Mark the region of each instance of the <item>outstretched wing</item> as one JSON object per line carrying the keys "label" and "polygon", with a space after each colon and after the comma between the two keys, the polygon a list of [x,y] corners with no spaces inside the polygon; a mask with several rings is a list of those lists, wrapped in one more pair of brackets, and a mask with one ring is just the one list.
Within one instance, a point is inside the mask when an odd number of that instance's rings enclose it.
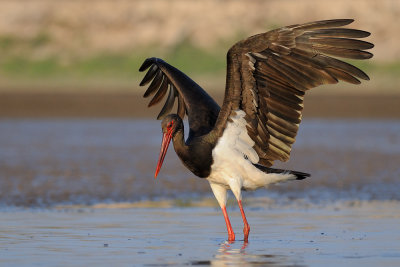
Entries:
{"label": "outstretched wing", "polygon": [[369,32],[341,27],[352,23],[351,19],[332,20],[320,21],[280,28],[269,32],[256,35],[235,44],[229,51],[227,57],[228,64],[226,88],[224,102],[213,132],[216,136],[222,136],[227,122],[235,115],[237,110],[244,110],[247,133],[254,142],[253,148],[258,154],[260,163],[266,166],[271,166],[274,160],[287,161],[302,118],[303,100],[306,91],[314,87],[324,84],[334,84],[340,80],[359,85],[360,79],[369,80],[368,76],[361,70],[334,57],[339,57],[353,59],[366,59],[371,58],[372,54],[364,50],[372,48],[373,44],[357,39],[369,36]]}
{"label": "outstretched wing", "polygon": [[166,101],[157,118],[161,119],[170,113],[174,105],[176,97],[178,100],[177,114],[183,119],[186,113],[188,116],[190,131],[189,136],[204,135],[213,129],[220,110],[219,106],[200,86],[179,70],[158,58],[147,58],[139,69],[141,72],[149,69],[139,86],[144,86],[151,82],[148,88],[144,94],[144,98],[155,94],[148,106],[152,106],[160,102],[168,92],[168,96]]}

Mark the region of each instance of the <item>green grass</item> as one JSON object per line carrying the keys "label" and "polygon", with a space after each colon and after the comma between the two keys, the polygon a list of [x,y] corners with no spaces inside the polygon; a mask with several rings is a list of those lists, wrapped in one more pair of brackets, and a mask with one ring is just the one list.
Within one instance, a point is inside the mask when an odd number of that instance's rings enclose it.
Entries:
{"label": "green grass", "polygon": [[220,48],[218,48],[213,51],[209,51],[200,49],[193,46],[187,42],[183,42],[177,46],[169,53],[165,56],[165,60],[171,64],[183,70],[189,74],[214,74],[218,75],[224,73],[226,66],[226,51]]}
{"label": "green grass", "polygon": [[397,62],[390,62],[379,64],[373,65],[371,66],[373,71],[375,71],[388,74],[390,75],[394,75],[398,77],[400,74],[400,61],[395,61]]}
{"label": "green grass", "polygon": [[37,77],[42,77],[51,76],[56,74],[62,71],[60,65],[57,60],[58,59],[53,58],[49,58],[37,60],[32,60],[22,57],[17,56],[13,57],[7,59],[3,61],[1,65],[1,69],[2,73],[10,77],[26,78]]}
{"label": "green grass", "polygon": [[3,51],[7,50],[16,45],[17,41],[17,39],[11,36],[7,35],[5,36],[0,36],[0,49]]}
{"label": "green grass", "polygon": [[[78,58],[71,60],[66,64],[59,58],[53,57],[38,59],[33,58],[27,53],[20,55],[5,55],[0,61],[0,74],[4,77],[15,78],[44,79],[49,78],[49,79],[62,77],[83,78],[110,77],[119,78],[134,77],[139,75],[138,70],[143,61],[148,57],[160,57],[189,74],[199,73],[200,74],[219,74],[225,70],[225,56],[220,54],[201,50],[188,45],[185,45],[168,52],[162,51],[149,52],[144,49],[133,52],[113,53],[105,53],[85,58]],[[8,41],[0,41],[0,47],[8,47]]]}
{"label": "green grass", "polygon": [[[24,81],[28,85],[35,85],[35,83],[46,84],[46,82],[57,83],[57,81],[73,81],[77,84],[94,81],[98,83],[104,80],[117,84],[123,81],[127,84],[135,84],[144,74],[138,72],[139,67],[147,57],[158,57],[162,58],[172,65],[180,69],[190,76],[205,76],[224,77],[226,68],[226,52],[233,42],[223,41],[211,51],[199,48],[184,40],[173,48],[165,49],[160,49],[155,45],[117,53],[104,53],[81,57],[68,54],[41,58],[35,54],[52,40],[46,33],[41,33],[31,39],[23,40],[10,36],[0,36],[0,81],[6,81],[10,84]],[[369,74],[383,74],[387,77],[400,77],[400,61],[381,63],[372,60],[364,61],[355,61],[350,62]]]}

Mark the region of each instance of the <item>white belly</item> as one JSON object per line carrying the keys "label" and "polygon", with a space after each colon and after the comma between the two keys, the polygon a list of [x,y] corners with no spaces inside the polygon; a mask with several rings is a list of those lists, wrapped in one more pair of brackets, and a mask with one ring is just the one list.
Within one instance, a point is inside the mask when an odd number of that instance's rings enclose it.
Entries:
{"label": "white belly", "polygon": [[254,143],[247,133],[246,122],[244,118],[245,114],[242,110],[236,110],[236,117],[231,117],[232,122],[228,122],[225,130],[222,136],[218,142],[212,153],[214,162],[211,168],[211,173],[207,180],[212,183],[221,185],[233,191],[242,189],[251,190],[288,180],[295,179],[295,176],[287,173],[278,174],[274,173],[266,174],[253,165],[259,161],[259,157],[253,148]]}
{"label": "white belly", "polygon": [[210,176],[206,178],[209,182],[221,185],[230,190],[234,184],[238,189],[253,190],[263,187],[267,187],[268,185],[282,182],[297,178],[293,175],[288,173],[277,174],[279,173],[264,173],[254,166],[253,166],[251,162],[242,157],[236,157],[232,155],[221,159],[222,162],[213,164]]}

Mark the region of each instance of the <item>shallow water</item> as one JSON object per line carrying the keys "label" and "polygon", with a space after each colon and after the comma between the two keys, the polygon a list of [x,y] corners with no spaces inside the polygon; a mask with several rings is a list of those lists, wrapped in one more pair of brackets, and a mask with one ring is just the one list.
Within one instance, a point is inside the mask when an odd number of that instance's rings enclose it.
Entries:
{"label": "shallow water", "polygon": [[398,224],[400,217],[399,202],[378,202],[363,202],[356,205],[346,203],[330,205],[322,207],[314,206],[282,206],[275,208],[257,208],[247,207],[247,214],[251,227],[250,242],[245,244],[242,240],[240,212],[236,209],[229,211],[238,241],[226,242],[225,224],[219,210],[214,208],[178,208],[92,209],[88,208],[60,210],[24,210],[12,209],[1,212],[0,229],[0,265],[9,266],[134,266],[174,266],[197,265],[232,266],[337,266],[398,266],[400,262],[400,233]]}
{"label": "shallow water", "polygon": [[[0,204],[7,206],[51,206],[63,203],[82,204],[91,204],[101,202],[136,201],[146,199],[174,198],[185,199],[211,196],[208,182],[195,177],[183,167],[172,148],[169,151],[158,179],[153,178],[161,137],[159,122],[152,120],[63,119],[56,120],[38,119],[20,119],[6,120],[2,119],[0,123]],[[301,181],[293,182],[246,194],[252,196],[267,196],[278,201],[289,201],[306,198],[315,201],[328,201],[340,199],[388,200],[392,199],[400,200],[400,169],[397,165],[400,161],[400,121],[334,120],[304,120],[293,148],[291,160],[286,163],[276,163],[278,167],[308,172],[312,174],[311,178]]]}
{"label": "shallow water", "polygon": [[209,265],[222,266],[400,266],[400,167],[400,121],[309,120],[303,121],[290,161],[276,166],[312,173],[312,177],[244,195],[246,215],[251,226],[249,243],[243,243],[241,215],[236,205],[228,204],[228,212],[238,240],[232,243],[226,241],[226,230],[224,220],[205,180],[193,177],[180,163],[173,150],[169,151],[158,179],[153,178],[161,138],[159,123],[152,120],[63,119],[57,120],[36,119],[32,120],[0,120],[0,266],[86,266],[99,265],[134,266],[138,265],[153,266]]}

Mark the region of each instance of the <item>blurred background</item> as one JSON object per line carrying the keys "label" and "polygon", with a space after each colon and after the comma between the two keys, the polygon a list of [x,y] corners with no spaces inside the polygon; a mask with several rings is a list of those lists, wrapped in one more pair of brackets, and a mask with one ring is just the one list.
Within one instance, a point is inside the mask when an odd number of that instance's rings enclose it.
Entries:
{"label": "blurred background", "polygon": [[[340,18],[352,18],[356,20],[350,27],[365,30],[373,33],[366,40],[375,44],[373,59],[363,62],[350,61],[370,75],[371,80],[358,86],[342,84],[314,89],[306,98],[304,116],[317,133],[330,125],[315,123],[321,118],[335,120],[343,131],[334,136],[334,143],[349,137],[346,129],[339,125],[357,126],[347,144],[351,147],[353,139],[361,138],[366,130],[371,135],[350,153],[373,151],[380,154],[349,166],[338,179],[321,185],[344,189],[351,172],[373,163],[377,172],[382,169],[386,170],[385,178],[398,185],[398,150],[399,139],[397,130],[400,113],[400,23],[400,2],[396,0],[338,0],[334,1],[292,0],[244,1],[224,0],[118,1],[98,0],[35,0],[23,1],[1,0],[0,8],[0,202],[13,205],[47,204],[66,202],[90,202],[96,200],[127,201],[185,192],[208,191],[208,184],[191,178],[181,189],[176,189],[176,176],[191,176],[170,153],[171,160],[163,167],[166,177],[158,179],[162,186],[154,186],[151,178],[156,161],[160,139],[159,123],[154,120],[161,107],[146,109],[148,100],[141,97],[145,89],[138,86],[143,74],[137,71],[147,57],[161,57],[190,76],[220,102],[222,98],[225,84],[225,56],[228,48],[240,39],[281,26],[318,20]],[[321,175],[325,162],[318,163],[318,148],[309,152],[316,157],[309,167]],[[307,172],[307,163],[295,156],[291,164]],[[377,164],[388,152],[394,164],[389,167]],[[377,141],[373,138],[387,128],[392,125],[387,136]],[[334,154],[334,161],[354,158],[349,154]],[[307,151],[301,144],[309,144],[306,138],[299,140],[298,153]],[[361,120],[371,120],[372,124],[353,124]],[[374,143],[365,151],[363,145]],[[391,150],[377,151],[377,147]]]}
{"label": "blurred background", "polygon": [[[355,22],[351,26],[369,31],[373,34],[367,39],[375,44],[373,59],[366,62],[354,62],[371,76],[371,81],[357,87],[344,85],[315,90],[311,94],[357,95],[363,97],[367,94],[382,96],[397,95],[400,78],[400,51],[399,38],[400,26],[397,22],[400,11],[400,3],[395,0],[376,1],[372,0],[345,1],[277,0],[244,2],[240,1],[185,1],[181,0],[165,1],[118,1],[96,0],[54,1],[48,0],[12,1],[2,0],[0,4],[0,92],[2,96],[0,102],[0,116],[46,115],[89,116],[97,115],[108,116],[153,116],[155,112],[143,110],[145,101],[133,98],[132,94],[141,94],[144,89],[137,86],[141,75],[137,70],[145,58],[153,56],[161,57],[182,70],[217,97],[223,92],[225,77],[225,55],[230,46],[240,39],[281,26],[323,19],[340,18],[354,18]],[[377,112],[383,113],[382,107],[393,113],[390,105],[377,106]],[[69,101],[75,108],[69,110],[64,101]],[[108,94],[105,100],[100,94]],[[57,98],[57,94],[63,94],[61,99]],[[314,106],[308,109],[313,114]],[[357,114],[367,110],[357,110]],[[132,109],[139,105],[140,109]],[[79,92],[78,98],[73,97]],[[39,100],[37,94],[42,94]],[[24,100],[30,96],[30,101]]]}

